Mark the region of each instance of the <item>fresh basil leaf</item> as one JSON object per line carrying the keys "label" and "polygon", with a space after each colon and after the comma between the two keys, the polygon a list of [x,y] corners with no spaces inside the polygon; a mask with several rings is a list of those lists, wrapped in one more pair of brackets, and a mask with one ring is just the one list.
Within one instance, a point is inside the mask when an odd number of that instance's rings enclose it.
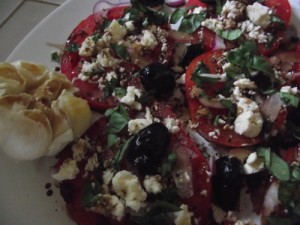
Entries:
{"label": "fresh basil leaf", "polygon": [[240,29],[236,29],[232,30],[217,30],[216,33],[221,37],[227,40],[232,40],[230,41],[235,40],[242,36],[243,31]]}
{"label": "fresh basil leaf", "polygon": [[278,17],[274,15],[271,15],[271,19],[270,17],[271,22],[283,24],[284,26],[285,22],[283,20]]}
{"label": "fresh basil leaf", "polygon": [[60,57],[58,52],[56,51],[54,52],[52,52],[51,55],[51,61],[53,61],[59,63],[60,61]]}
{"label": "fresh basil leaf", "polygon": [[225,99],[221,99],[220,102],[228,111],[228,119],[231,120],[232,118],[236,118],[236,106],[231,100]]}
{"label": "fresh basil leaf", "polygon": [[118,44],[116,45],[111,45],[112,48],[117,55],[123,59],[128,60],[130,60],[130,57],[126,47],[124,45],[120,45]]}
{"label": "fresh basil leaf", "polygon": [[139,18],[140,14],[138,10],[134,8],[130,8],[129,15],[129,20],[134,21],[135,21]]}
{"label": "fresh basil leaf", "polygon": [[115,134],[108,134],[107,137],[107,148],[109,148],[116,144],[118,141],[118,136]]}
{"label": "fresh basil leaf", "polygon": [[205,19],[206,15],[206,13],[202,12],[204,13],[196,14],[190,14],[183,18],[179,27],[178,30],[185,33],[192,33],[196,31],[201,25],[202,21]]}
{"label": "fresh basil leaf", "polygon": [[257,155],[264,160],[264,163],[267,169],[280,181],[289,181],[291,176],[291,172],[288,164],[283,160],[276,154],[272,152],[270,148],[265,148],[261,147],[257,149]]}
{"label": "fresh basil leaf", "polygon": [[171,24],[175,24],[186,14],[188,9],[186,8],[177,8],[172,14],[170,18],[170,22]]}
{"label": "fresh basil leaf", "polygon": [[209,69],[208,68],[204,63],[200,62],[197,66],[195,70],[192,75],[191,79],[196,83],[197,87],[200,87],[200,89],[203,85],[203,78],[201,78],[201,74],[209,73]]}
{"label": "fresh basil leaf", "polygon": [[261,72],[265,75],[269,77],[269,78],[273,78],[275,75],[272,67],[270,63],[264,58],[260,56],[255,55],[252,59],[252,62],[251,69],[254,69]]}
{"label": "fresh basil leaf", "polygon": [[108,133],[115,134],[119,133],[121,131],[127,126],[128,122],[130,119],[127,112],[125,108],[121,103],[114,111],[110,111],[112,110],[106,112],[105,115],[109,115],[109,120]]}
{"label": "fresh basil leaf", "polygon": [[222,0],[216,0],[216,12],[219,16],[221,14],[223,7],[223,5]]}
{"label": "fresh basil leaf", "polygon": [[133,136],[129,138],[116,153],[113,158],[112,162],[114,166],[118,167],[119,164],[122,160],[124,156],[125,155],[129,145],[131,141],[134,137],[135,136]]}
{"label": "fresh basil leaf", "polygon": [[110,96],[118,84],[118,80],[116,78],[112,78],[108,83],[107,81],[103,89],[104,93],[106,97]]}
{"label": "fresh basil leaf", "polygon": [[297,96],[289,93],[281,92],[280,93],[280,97],[283,102],[287,105],[293,106],[293,107],[297,108],[299,104],[300,98]]}
{"label": "fresh basil leaf", "polygon": [[294,198],[295,191],[298,185],[296,183],[292,182],[280,182],[278,193],[278,197],[279,201],[285,205],[289,205],[289,204]]}
{"label": "fresh basil leaf", "polygon": [[116,87],[114,90],[115,95],[119,98],[121,98],[125,96],[126,94],[126,89],[125,89],[122,87]]}
{"label": "fresh basil leaf", "polygon": [[176,153],[170,153],[167,158],[166,162],[163,163],[161,168],[161,172],[163,177],[165,176],[172,171],[177,161],[177,158]]}
{"label": "fresh basil leaf", "polygon": [[77,52],[79,50],[80,46],[78,44],[74,43],[70,44],[66,49],[66,51],[71,52]]}
{"label": "fresh basil leaf", "polygon": [[85,181],[83,185],[83,192],[81,201],[81,205],[85,208],[89,208],[95,206],[99,201],[101,197],[97,194],[100,193],[100,188],[101,186],[99,182],[97,181],[96,180],[92,186],[92,183],[89,181]]}

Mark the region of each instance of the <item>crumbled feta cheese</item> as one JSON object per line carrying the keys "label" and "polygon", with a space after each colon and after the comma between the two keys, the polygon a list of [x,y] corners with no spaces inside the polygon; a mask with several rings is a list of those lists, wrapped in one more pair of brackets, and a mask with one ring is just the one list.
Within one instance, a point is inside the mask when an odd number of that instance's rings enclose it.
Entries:
{"label": "crumbled feta cheese", "polygon": [[242,16],[243,15],[246,8],[246,5],[238,1],[226,1],[222,9],[221,15],[225,17],[225,18],[236,19]]}
{"label": "crumbled feta cheese", "polygon": [[153,116],[152,116],[149,108],[147,107],[146,106],[146,111],[145,118],[139,118],[131,120],[128,123],[128,132],[131,134],[135,134],[139,132],[142,129],[153,123]]}
{"label": "crumbled feta cheese", "polygon": [[95,45],[96,47],[95,41],[94,41],[92,36],[88,36],[83,42],[80,48],[79,49],[79,55],[85,57],[87,57],[92,56],[95,50]]}
{"label": "crumbled feta cheese", "polygon": [[134,31],[135,29],[135,27],[133,21],[129,21],[125,22],[125,24],[126,28],[130,31]]}
{"label": "crumbled feta cheese", "polygon": [[95,212],[99,214],[101,214],[105,216],[111,216],[115,219],[119,221],[124,217],[125,213],[125,208],[123,203],[116,195],[104,194],[103,195],[99,195],[100,199],[98,204],[96,206],[89,208],[90,211]]}
{"label": "crumbled feta cheese", "polygon": [[176,119],[170,117],[168,117],[164,119],[164,123],[167,128],[171,134],[175,134],[175,133],[179,132],[180,129],[178,125],[179,125],[179,121],[180,120]]}
{"label": "crumbled feta cheese", "polygon": [[213,31],[222,30],[223,30],[224,26],[223,28],[223,24],[222,21],[214,18],[207,18],[209,19],[205,19],[201,24],[202,26],[207,28]]}
{"label": "crumbled feta cheese", "polygon": [[139,89],[134,86],[128,86],[127,89],[126,95],[121,98],[120,101],[120,102],[130,106],[135,109],[140,110],[142,109],[142,104],[136,101],[136,97],[140,98],[142,94],[140,89]]}
{"label": "crumbled feta cheese", "polygon": [[195,7],[192,12],[192,14],[200,14],[202,12],[206,11],[206,8],[199,6],[200,7]]}
{"label": "crumbled feta cheese", "polygon": [[161,192],[163,189],[163,185],[161,180],[161,176],[159,175],[147,175],[144,180],[143,183],[143,185],[147,193],[157,194]]}
{"label": "crumbled feta cheese", "polygon": [[298,91],[297,87],[293,87],[293,88],[290,86],[283,86],[282,88],[281,86],[280,92],[292,94],[296,95],[298,92]]}
{"label": "crumbled feta cheese", "polygon": [[174,219],[175,225],[191,225],[192,223],[192,221],[193,213],[189,212],[188,207],[187,205],[183,204],[179,207],[183,210],[174,213],[175,217],[175,221]]}
{"label": "crumbled feta cheese", "polygon": [[239,23],[238,22],[238,27],[242,30],[245,35],[246,38],[250,40],[256,40],[260,43],[266,43],[268,40],[268,34],[263,31],[260,26],[254,24],[249,20],[245,20],[247,21],[243,21]]}
{"label": "crumbled feta cheese", "polygon": [[85,153],[87,149],[89,146],[89,142],[84,139],[80,138],[76,143],[72,145],[73,159],[74,159],[78,162],[80,162],[83,158],[84,160],[85,154]]}
{"label": "crumbled feta cheese", "polygon": [[247,15],[250,20],[256,25],[260,26],[264,28],[268,26],[270,22],[271,18],[270,14],[269,13],[270,9],[268,7],[261,4],[257,2],[256,2],[252,5],[248,5],[246,9]]}
{"label": "crumbled feta cheese", "polygon": [[258,153],[254,152],[250,154],[247,159],[246,162],[243,167],[244,169],[244,173],[247,174],[251,174],[256,173],[264,169],[264,164],[262,160],[258,158],[257,154]]}
{"label": "crumbled feta cheese", "polygon": [[251,99],[244,97],[238,99],[237,106],[238,114],[248,111],[258,112],[259,108],[258,104],[254,101],[251,100]]}
{"label": "crumbled feta cheese", "polygon": [[97,61],[99,64],[101,66],[105,68],[110,67],[114,67],[118,64],[118,60],[112,56],[111,51],[109,48],[104,48],[97,56]]}
{"label": "crumbled feta cheese", "polygon": [[107,81],[111,81],[113,78],[116,79],[117,79],[117,74],[113,71],[111,71],[107,73],[105,78],[106,78]]}
{"label": "crumbled feta cheese", "polygon": [[258,112],[254,112],[250,110],[248,110],[238,115],[234,122],[234,131],[239,134],[250,138],[257,137],[260,133],[262,129],[263,121],[261,114]]}
{"label": "crumbled feta cheese", "polygon": [[108,193],[109,191],[109,185],[112,180],[112,179],[114,175],[114,171],[112,169],[108,169],[104,171],[102,177],[103,182],[103,186],[104,192]]}
{"label": "crumbled feta cheese", "polygon": [[147,193],[143,190],[137,176],[136,176],[130,172],[125,170],[121,171],[120,171],[113,177],[112,182],[112,187],[116,194],[120,197],[124,199],[126,203],[126,205],[135,211],[137,211],[143,206],[143,202],[145,201],[147,197]]}
{"label": "crumbled feta cheese", "polygon": [[255,83],[256,82],[254,82],[247,78],[242,78],[237,80],[233,83],[236,87],[237,86],[242,89],[256,89],[257,87]]}
{"label": "crumbled feta cheese", "polygon": [[156,47],[158,43],[155,36],[152,32],[148,30],[145,30],[141,33],[143,33],[143,35],[141,39],[141,42],[142,46],[143,46],[151,50],[155,48]]}
{"label": "crumbled feta cheese", "polygon": [[127,31],[125,27],[120,24],[117,20],[113,20],[110,24],[108,28],[107,27],[107,32],[109,32],[112,38],[112,42],[114,43],[118,43],[117,42],[124,38],[127,33]]}
{"label": "crumbled feta cheese", "polygon": [[94,153],[88,160],[86,165],[85,168],[86,171],[94,171],[94,169],[96,169],[99,165],[98,157],[97,153]]}
{"label": "crumbled feta cheese", "polygon": [[74,179],[79,172],[79,169],[78,169],[76,160],[70,159],[66,159],[60,167],[58,173],[54,174],[53,177],[53,178],[58,181],[70,180]]}

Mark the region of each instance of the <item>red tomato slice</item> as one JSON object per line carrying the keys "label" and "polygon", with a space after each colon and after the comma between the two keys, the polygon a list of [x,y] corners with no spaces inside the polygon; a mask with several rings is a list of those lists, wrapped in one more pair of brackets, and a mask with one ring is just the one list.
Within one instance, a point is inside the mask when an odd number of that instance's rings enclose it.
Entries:
{"label": "red tomato slice", "polygon": [[292,147],[291,147],[282,153],[282,157],[286,162],[290,164],[294,162],[296,162],[300,163],[300,145]]}
{"label": "red tomato slice", "polygon": [[185,6],[196,6],[207,7],[207,4],[204,3],[199,0],[188,0]]}
{"label": "red tomato slice", "polygon": [[[190,96],[191,89],[196,85],[191,79],[192,75],[198,63],[201,62],[205,64],[208,68],[211,74],[219,73],[223,72],[221,66],[217,64],[218,59],[223,55],[223,50],[218,50],[205,53],[195,58],[187,68],[185,85],[189,111],[192,120],[199,123],[198,132],[205,138],[210,141],[226,146],[236,147],[245,146],[249,146],[257,144],[260,140],[260,138],[250,138],[237,134],[234,130],[230,129],[223,129],[224,125],[220,125],[214,126],[213,121],[215,116],[225,113],[219,110],[215,111],[210,109],[210,114],[206,115],[202,115],[198,113],[199,109],[203,109],[207,110],[208,108],[201,104],[199,100]],[[217,128],[220,132],[220,135],[213,136],[209,135],[210,132],[214,132]],[[210,91],[216,87],[212,86],[207,90]]]}
{"label": "red tomato slice", "polygon": [[117,19],[121,18],[124,14],[126,8],[128,8],[128,6],[118,6],[120,7],[115,7],[108,10],[107,15],[107,19],[110,20]]}
{"label": "red tomato slice", "polygon": [[207,161],[197,147],[188,136],[183,129],[173,137],[176,138],[175,143],[179,144],[179,147],[175,148],[175,151],[177,155],[178,161],[183,159],[185,165],[190,165],[191,167],[193,187],[193,195],[183,200],[183,202],[189,206],[189,211],[193,212],[194,218],[199,221],[198,225],[206,225],[208,221],[208,217],[210,210],[210,206],[212,197],[212,193],[211,180],[208,174],[209,169]]}

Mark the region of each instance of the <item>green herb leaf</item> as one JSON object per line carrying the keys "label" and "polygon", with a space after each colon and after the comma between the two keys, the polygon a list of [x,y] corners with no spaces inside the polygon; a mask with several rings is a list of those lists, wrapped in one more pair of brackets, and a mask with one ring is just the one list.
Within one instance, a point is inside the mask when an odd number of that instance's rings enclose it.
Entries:
{"label": "green herb leaf", "polygon": [[261,147],[257,149],[257,155],[262,158],[267,169],[280,181],[289,181],[291,176],[289,165],[276,154],[272,152],[270,148],[265,148]]}
{"label": "green herb leaf", "polygon": [[199,14],[190,14],[183,18],[180,25],[178,30],[185,33],[192,33],[196,31],[201,25],[202,21],[205,19],[206,15],[207,14],[203,12]]}
{"label": "green herb leaf", "polygon": [[280,97],[283,102],[287,105],[293,106],[293,107],[297,108],[299,104],[300,98],[297,96],[289,93],[281,92],[280,93]]}
{"label": "green herb leaf", "polygon": [[252,63],[251,68],[261,72],[265,75],[269,77],[269,78],[273,78],[274,76],[274,72],[272,67],[270,63],[264,58],[260,56],[255,55],[252,59]]}
{"label": "green herb leaf", "polygon": [[126,153],[128,147],[131,141],[134,137],[133,135],[132,137],[128,139],[116,153],[114,156],[113,160],[112,161],[113,165],[117,167],[118,167],[118,165],[122,160],[124,156]]}
{"label": "green herb leaf", "polygon": [[203,87],[203,83],[215,83],[218,79],[219,78],[214,78],[202,76],[202,74],[206,74],[209,73],[209,69],[208,68],[204,63],[200,62],[197,66],[195,70],[192,75],[191,79],[196,83],[197,87]]}
{"label": "green herb leaf", "polygon": [[125,96],[126,94],[126,89],[125,89],[121,87],[116,87],[114,90],[115,95],[119,98],[121,98]]}
{"label": "green herb leaf", "polygon": [[118,142],[118,136],[115,134],[108,134],[107,137],[107,148],[110,148],[111,147]]}
{"label": "green herb leaf", "polygon": [[177,8],[172,14],[170,18],[170,22],[171,24],[175,24],[185,15],[188,10],[187,8]]}
{"label": "green herb leaf", "polygon": [[123,45],[111,45],[112,48],[117,55],[123,59],[128,60],[130,60],[130,57],[126,47]]}
{"label": "green herb leaf", "polygon": [[232,30],[217,30],[216,33],[221,37],[227,40],[234,40],[238,39],[242,34],[244,32],[240,29],[236,29]]}
{"label": "green herb leaf", "polygon": [[177,159],[176,153],[172,152],[174,153],[170,153],[167,158],[167,161],[162,164],[161,172],[163,177],[165,176],[172,171],[175,165],[176,165]]}
{"label": "green herb leaf", "polygon": [[59,63],[60,61],[60,57],[58,52],[56,51],[54,52],[52,52],[51,55],[51,61],[53,61]]}
{"label": "green herb leaf", "polygon": [[296,166],[292,168],[292,178],[296,180],[296,181],[300,181],[300,168],[297,166]]}
{"label": "green herb leaf", "polygon": [[100,196],[97,194],[100,193],[100,188],[101,186],[99,182],[97,181],[94,182],[94,185],[90,184],[92,183],[88,181],[85,181],[83,185],[83,192],[81,201],[81,205],[85,208],[89,208],[95,206],[98,202],[100,200]]}
{"label": "green herb leaf", "polygon": [[66,49],[66,51],[71,52],[77,52],[79,50],[80,46],[78,44],[74,43],[70,44]]}
{"label": "green herb leaf", "polygon": [[118,84],[118,80],[116,78],[112,78],[110,81],[105,84],[104,89],[103,88],[106,97],[110,96],[115,89]]}
{"label": "green herb leaf", "polygon": [[115,134],[116,134],[123,130],[126,125],[127,127],[128,122],[130,119],[128,114],[125,108],[121,103],[119,106],[112,111],[113,110],[109,110],[105,112],[105,115],[110,117],[109,120],[108,133]]}
{"label": "green herb leaf", "polygon": [[279,23],[285,25],[285,22],[278,17],[274,15],[272,15],[270,20],[272,21],[270,22]]}
{"label": "green herb leaf", "polygon": [[297,184],[293,182],[280,182],[278,193],[278,198],[280,201],[282,203],[287,206],[291,203],[290,202],[294,199],[294,194],[297,187]]}

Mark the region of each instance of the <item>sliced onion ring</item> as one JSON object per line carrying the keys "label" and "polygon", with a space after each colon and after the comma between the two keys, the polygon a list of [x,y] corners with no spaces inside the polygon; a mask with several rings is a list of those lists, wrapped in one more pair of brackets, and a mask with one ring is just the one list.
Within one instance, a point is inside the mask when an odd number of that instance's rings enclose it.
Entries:
{"label": "sliced onion ring", "polygon": [[173,7],[179,7],[185,4],[185,0],[166,0],[165,2],[168,6]]}
{"label": "sliced onion ring", "polygon": [[108,10],[114,7],[122,6],[126,6],[130,4],[130,0],[122,0],[114,1],[104,0],[100,0],[94,5],[93,10],[93,14],[96,20],[102,17],[105,17]]}

